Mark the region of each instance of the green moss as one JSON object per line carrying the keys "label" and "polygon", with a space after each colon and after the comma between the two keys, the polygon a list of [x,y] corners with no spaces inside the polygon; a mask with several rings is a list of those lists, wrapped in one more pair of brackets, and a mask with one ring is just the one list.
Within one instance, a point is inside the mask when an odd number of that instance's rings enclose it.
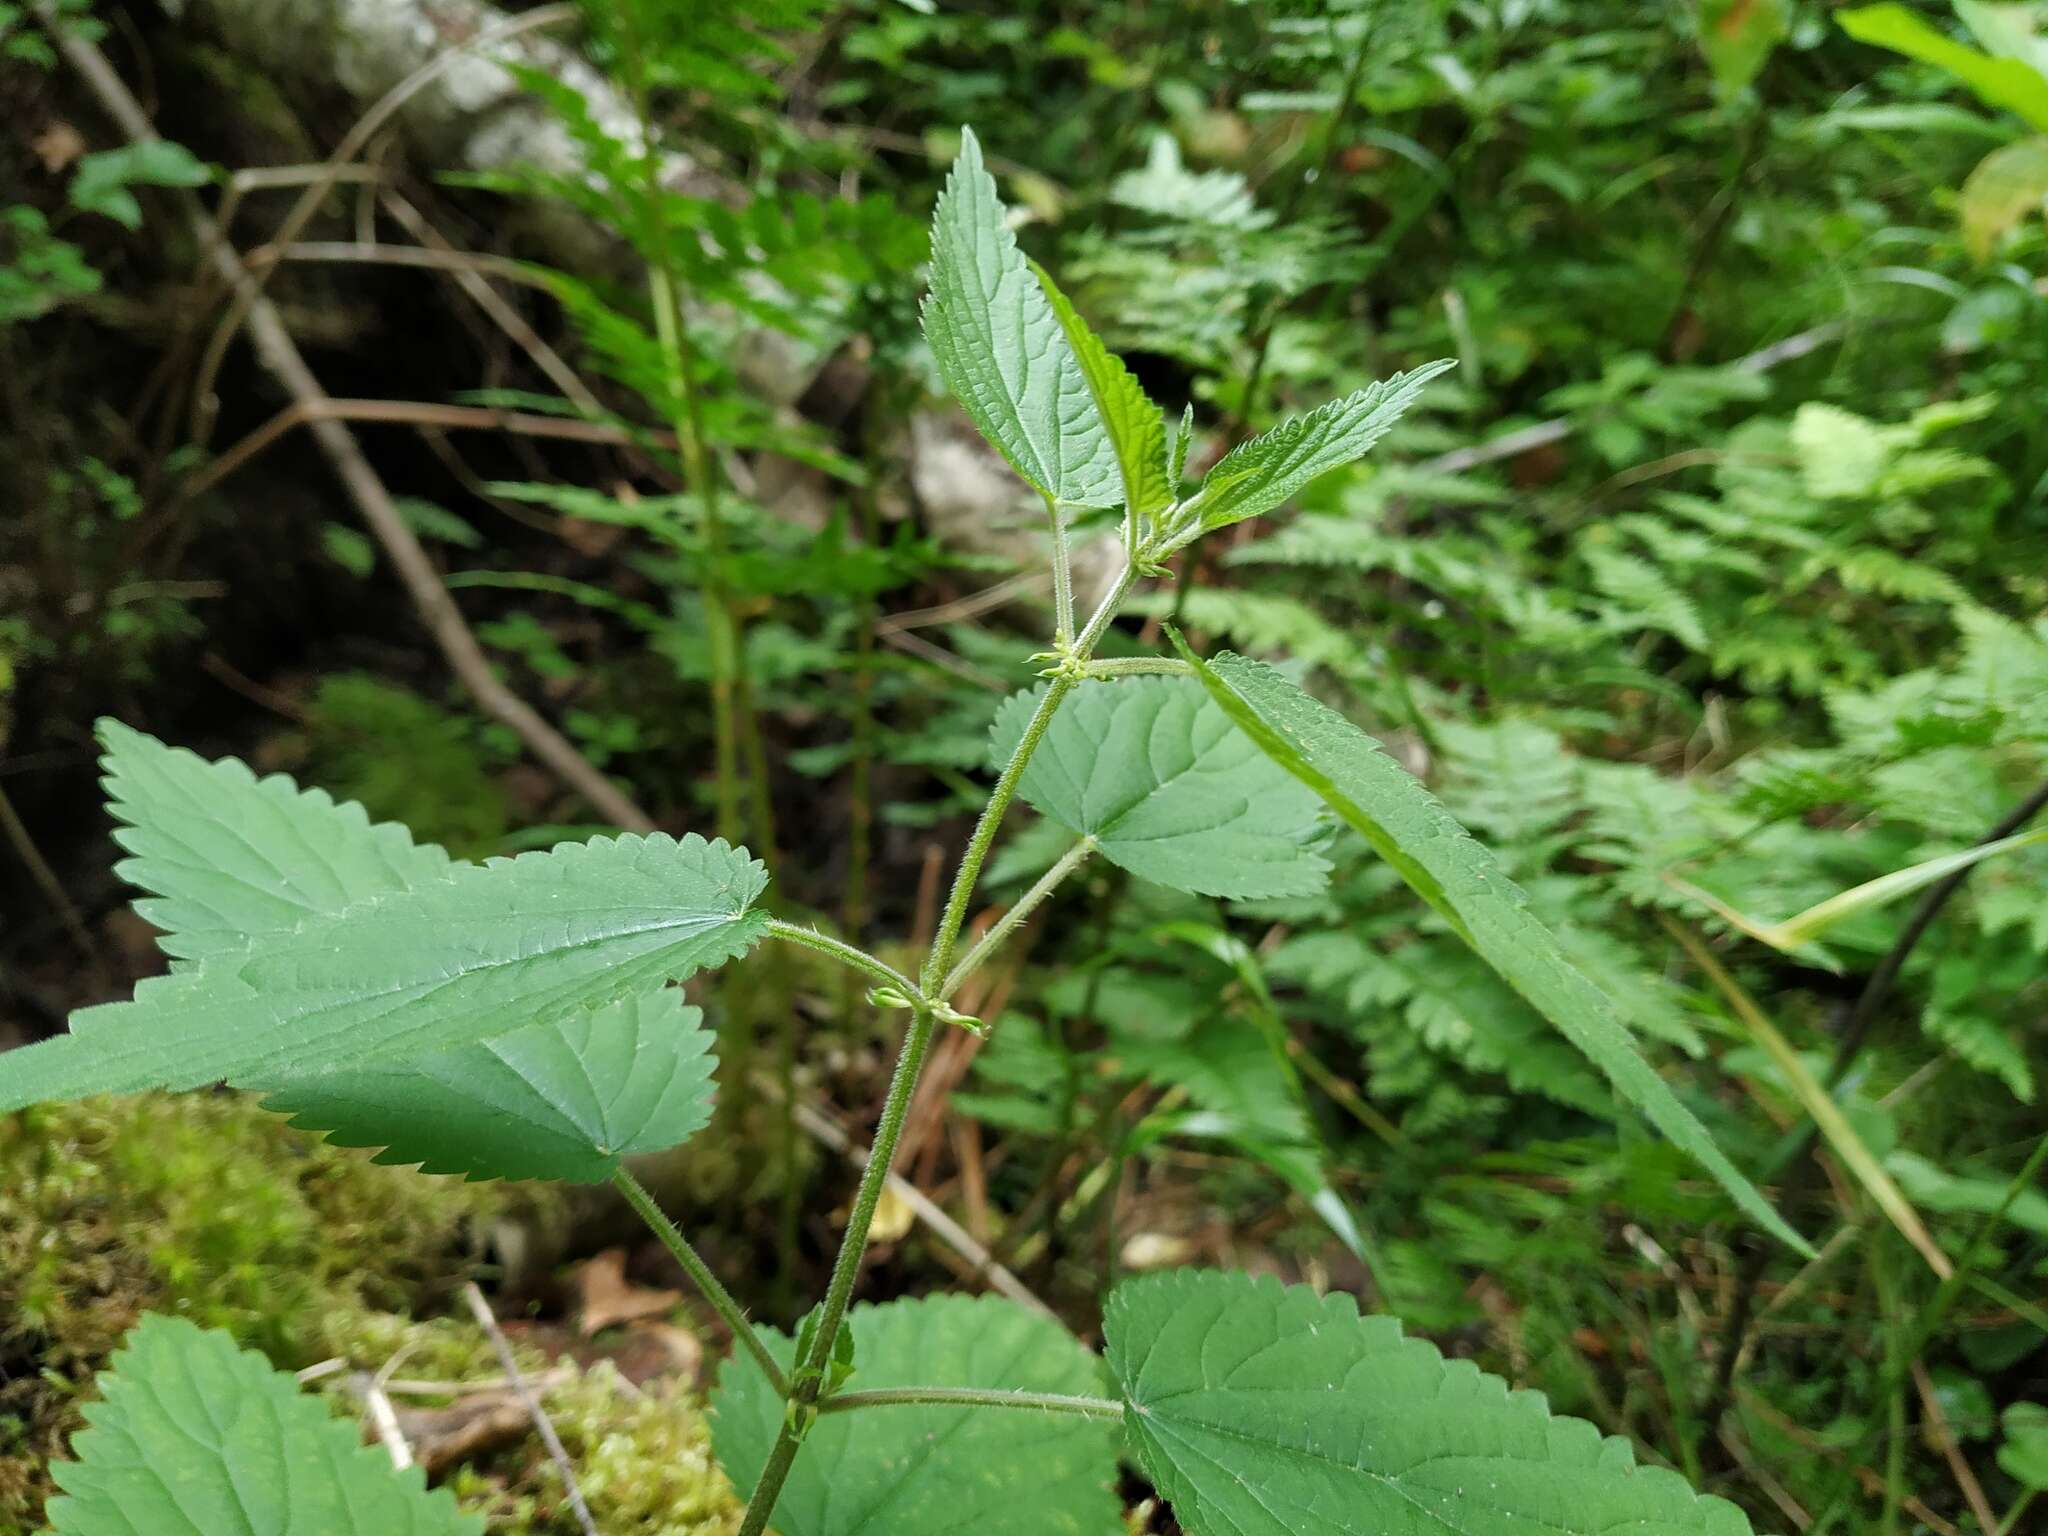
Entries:
{"label": "green moss", "polygon": [[0,1122],[0,1531],[33,1519],[47,1490],[41,1468],[76,1426],[76,1398],[122,1334],[144,1309],[168,1312],[228,1330],[287,1369],[324,1357],[337,1318],[379,1308],[409,1309],[451,1282],[479,1219],[501,1209],[507,1197],[498,1187],[427,1178],[300,1135],[241,1095],[143,1096],[37,1108]]}
{"label": "green moss", "polygon": [[[602,1362],[548,1392],[545,1405],[576,1471],[578,1485],[599,1529],[611,1536],[730,1536],[738,1527],[743,1507],[713,1459],[708,1422],[700,1399],[670,1382],[634,1388],[607,1362]],[[460,1469],[448,1484],[466,1505],[486,1515],[492,1531],[507,1536],[573,1536],[578,1528],[565,1500],[563,1482],[552,1461],[532,1446],[491,1466]]]}
{"label": "green moss", "polygon": [[[607,1360],[562,1378],[563,1362],[552,1362],[514,1336],[515,1357],[530,1381],[543,1383],[543,1402],[567,1452],[598,1528],[609,1536],[732,1536],[743,1509],[713,1458],[702,1399],[671,1380],[633,1386]],[[347,1360],[354,1370],[373,1373],[400,1359],[400,1377],[450,1383],[495,1380],[502,1370],[492,1342],[463,1315],[421,1321],[366,1311],[336,1316],[324,1340],[323,1352]],[[465,1506],[485,1516],[495,1536],[577,1536],[579,1528],[565,1501],[563,1479],[534,1436],[449,1474],[445,1483]],[[407,1406],[438,1406],[450,1400],[411,1396]],[[337,1392],[346,1392],[339,1374],[327,1378]]]}
{"label": "green moss", "polygon": [[495,853],[511,822],[511,805],[491,770],[503,756],[474,717],[449,711],[404,687],[367,674],[338,674],[323,679],[307,710],[307,725],[293,769],[301,781],[319,784],[341,799],[359,800],[375,819],[401,822],[421,840],[440,843],[460,858]]}

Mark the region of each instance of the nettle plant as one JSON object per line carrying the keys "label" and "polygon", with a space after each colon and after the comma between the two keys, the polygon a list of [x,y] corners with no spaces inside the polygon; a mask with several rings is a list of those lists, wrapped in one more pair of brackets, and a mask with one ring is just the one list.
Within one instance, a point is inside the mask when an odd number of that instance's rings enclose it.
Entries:
{"label": "nettle plant", "polygon": [[[1313,478],[1366,452],[1442,365],[1388,379],[1238,446],[1187,496],[1180,475],[1192,424],[1175,430],[1014,240],[971,133],[936,208],[926,332],[941,373],[979,429],[1044,497],[1053,538],[1057,622],[1042,684],[1006,708],[993,735],[997,775],[917,974],[759,908],[769,873],[743,849],[694,835],[603,838],[479,864],[461,862],[318,792],[171,748],[114,722],[103,727],[108,785],[141,915],[161,929],[173,967],[123,1002],[82,1010],[69,1035],[0,1057],[0,1110],[89,1094],[228,1084],[255,1091],[302,1126],[436,1173],[614,1182],[696,1283],[736,1339],[713,1393],[715,1450],[747,1504],[741,1535],[828,1536],[1117,1531],[1119,1451],[1135,1461],[1195,1536],[1296,1536],[1302,1532],[1747,1533],[1745,1517],[1578,1422],[1334,1296],[1232,1272],[1172,1271],[1122,1282],[1106,1298],[1100,1356],[1047,1316],[986,1296],[851,1306],[868,1234],[921,1068],[939,1031],[980,1025],[950,1005],[958,988],[1086,858],[1101,857],[1167,887],[1232,899],[1314,891],[1329,874],[1316,846],[1322,809],[1350,828],[1654,1124],[1708,1169],[1750,1218],[1807,1251],[1646,1063],[1600,991],[1575,968],[1486,850],[1368,736],[1266,665],[1237,655],[1093,659],[1133,584],[1206,532],[1274,509]],[[713,1089],[710,1033],[675,985],[766,943],[819,950],[872,982],[871,1002],[908,1013],[901,1051],[825,1294],[792,1337],[756,1325],[623,1165],[630,1155],[675,1145],[706,1124]],[[259,1358],[177,1319],[148,1318],[114,1359],[50,1510],[57,1532],[447,1532],[479,1529],[415,1472],[396,1472]],[[1019,795],[1072,835],[1069,852],[964,953],[961,931],[996,831]],[[1121,506],[1125,570],[1090,616],[1075,614],[1064,544],[1068,513]]]}

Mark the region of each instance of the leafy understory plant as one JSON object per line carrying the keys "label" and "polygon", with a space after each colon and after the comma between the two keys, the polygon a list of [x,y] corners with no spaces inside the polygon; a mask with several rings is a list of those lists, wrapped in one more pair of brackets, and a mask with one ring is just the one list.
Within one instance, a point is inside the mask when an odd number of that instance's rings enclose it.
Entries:
{"label": "leafy understory plant", "polygon": [[[124,1002],[81,1011],[69,1035],[0,1057],[0,1111],[54,1098],[230,1082],[335,1139],[446,1174],[614,1182],[690,1275],[737,1340],[714,1391],[716,1452],[747,1501],[741,1536],[853,1536],[1116,1531],[1118,1456],[1134,1459],[1195,1536],[1371,1531],[1747,1533],[1745,1517],[1573,1420],[1336,1297],[1241,1274],[1179,1271],[1125,1282],[1108,1295],[1100,1356],[1048,1318],[986,1296],[851,1305],[867,1238],[922,1066],[939,1030],[980,1025],[952,1006],[959,986],[1076,867],[1096,856],[1164,886],[1233,900],[1314,893],[1330,876],[1318,848],[1325,809],[1357,832],[1444,921],[1762,1226],[1807,1251],[1648,1065],[1600,991],[1577,970],[1485,849],[1363,732],[1266,665],[1233,654],[1096,661],[1095,652],[1137,580],[1206,532],[1265,512],[1375,443],[1443,365],[1396,376],[1237,446],[1192,493],[1181,493],[1190,421],[1175,430],[1013,238],[971,132],[936,210],[926,331],[944,379],[985,435],[1046,500],[1059,602],[1042,685],[1010,701],[993,730],[994,786],[962,856],[929,949],[914,976],[828,934],[768,917],[759,906],[769,875],[744,849],[692,835],[602,838],[480,864],[462,863],[351,806],[226,760],[210,763],[110,721],[102,729],[108,787],[140,913],[161,930],[172,968]],[[704,1125],[713,1088],[709,1034],[675,984],[742,959],[763,942],[809,946],[869,980],[873,1002],[908,1012],[900,1055],[825,1294],[793,1337],[757,1326],[622,1164],[627,1155],[676,1145]],[[339,1453],[337,1437],[224,1340],[151,1319],[115,1360],[52,1515],[60,1532],[465,1530],[447,1503]],[[1020,795],[1070,838],[1066,851],[982,941],[962,952],[962,928],[997,830]],[[1091,615],[1076,615],[1063,544],[1069,514],[1121,506],[1126,568]],[[167,1439],[164,1411],[223,1427],[212,1437]]]}

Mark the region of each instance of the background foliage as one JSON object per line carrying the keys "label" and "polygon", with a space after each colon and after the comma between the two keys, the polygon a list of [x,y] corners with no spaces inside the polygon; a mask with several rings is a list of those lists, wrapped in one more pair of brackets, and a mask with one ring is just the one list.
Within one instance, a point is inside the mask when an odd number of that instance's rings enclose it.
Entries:
{"label": "background foliage", "polygon": [[[377,145],[394,187],[485,270],[539,352],[422,270],[294,258],[268,284],[332,394],[408,406],[360,436],[499,675],[669,832],[743,836],[777,876],[771,900],[883,947],[930,931],[929,852],[957,847],[1044,592],[1007,578],[1041,558],[994,462],[946,458],[933,359],[916,336],[923,218],[968,121],[1024,223],[1016,235],[1177,424],[1193,475],[1245,432],[1439,355],[1459,362],[1370,459],[1207,541],[1199,588],[1167,580],[1139,601],[1198,645],[1277,659],[1423,777],[1518,881],[1679,1097],[1821,1251],[1811,1264],[1765,1242],[1346,828],[1295,815],[1280,788],[1246,836],[1332,878],[1176,895],[1107,848],[964,1002],[996,1027],[948,1042],[913,1121],[906,1170],[1088,1338],[1102,1281],[1121,1272],[1227,1260],[1349,1291],[1784,1529],[2025,1530],[2048,1400],[2048,1214],[2039,1171],[2048,846],[1987,859],[1907,946],[1916,897],[1860,910],[1790,953],[1749,931],[2033,815],[2048,768],[2048,174],[2048,17],[2038,5],[1319,0],[929,6],[892,0],[691,6],[588,0],[569,38],[611,84],[523,74],[589,172],[531,163],[457,177],[402,136]],[[179,202],[195,191],[249,253],[278,234],[279,204],[227,188],[235,171],[324,158],[356,117],[335,81],[265,89],[217,38],[152,6],[56,7],[105,46],[178,145],[128,146],[26,9],[0,4],[0,67],[22,123],[0,165],[0,817],[8,836],[0,1032],[30,1040],[161,963],[124,919],[90,767],[98,714],[294,774],[471,859],[517,853],[602,822],[452,678],[303,432],[215,474],[283,402],[238,344],[206,362],[222,308]],[[320,1291],[418,1202],[404,1258],[365,1268],[350,1305],[438,1313],[462,1244],[496,1219],[421,1176],[374,1170],[252,1116],[196,1100],[121,1130],[110,1107],[26,1115],[0,1132],[0,1520],[32,1520],[78,1393],[137,1306],[187,1306],[293,1366],[326,1349],[286,1271]],[[824,1262],[847,1168],[792,1127],[777,1091],[858,1111],[875,1101],[892,1020],[802,965],[702,1000],[731,1068],[717,1111],[744,1151],[694,1157],[672,1186],[740,1267],[794,1273]],[[1946,1283],[1838,1152],[1803,1135],[1816,1080],[1924,1224]],[[1047,785],[991,865],[1015,895],[1089,826]],[[531,1472],[482,1459],[457,1475],[471,1507],[571,1530]],[[388,206],[335,194],[297,241],[419,243]],[[931,1288],[952,1256],[905,1220],[868,1283],[892,1295]],[[449,406],[603,429],[581,439],[446,427]],[[217,1146],[223,1200],[200,1218],[178,1179],[196,1139]],[[80,1160],[118,1192],[119,1220],[78,1193]],[[1790,1042],[1797,1073],[1764,1045],[1746,1002]]]}

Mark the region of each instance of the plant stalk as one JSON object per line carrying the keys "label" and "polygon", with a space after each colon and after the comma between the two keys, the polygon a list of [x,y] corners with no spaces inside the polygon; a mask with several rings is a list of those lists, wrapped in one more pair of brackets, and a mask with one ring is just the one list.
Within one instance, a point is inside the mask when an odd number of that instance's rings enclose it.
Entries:
{"label": "plant stalk", "polygon": [[787,1380],[739,1305],[702,1258],[632,1173],[622,1166],[615,1171],[611,1181],[683,1269],[732,1334],[736,1342],[747,1349],[777,1392],[787,1393]]}
{"label": "plant stalk", "polygon": [[940,989],[938,1001],[945,1002],[983,964],[1055,889],[1097,849],[1094,839],[1086,835],[1077,841],[978,941],[948,975]]}
{"label": "plant stalk", "polygon": [[1048,494],[1044,500],[1051,536],[1051,565],[1054,582],[1055,606],[1055,645],[1063,650],[1074,639],[1074,603],[1072,585],[1071,556],[1066,529],[1061,517],[1058,502]]}
{"label": "plant stalk", "polygon": [[748,1502],[738,1536],[762,1536],[801,1442],[797,1426],[803,1411],[815,1405],[864,1255],[867,1237],[891,1168],[911,1099],[937,1023],[928,1008],[917,1009],[899,1055],[875,1137],[827,1289],[810,1353],[796,1365],[796,1381],[784,1394],[790,1408]]}
{"label": "plant stalk", "polygon": [[938,1386],[911,1386],[835,1394],[819,1402],[818,1412],[826,1414],[883,1406],[951,1405],[1035,1410],[1097,1419],[1122,1420],[1124,1412],[1123,1404],[1111,1399],[1075,1395]]}
{"label": "plant stalk", "polygon": [[915,982],[886,963],[856,946],[817,931],[778,919],[769,921],[766,932],[768,937],[812,949],[829,956],[852,969],[872,977],[879,983],[899,989],[914,1005],[926,1001],[924,994]]}
{"label": "plant stalk", "polygon": [[[1004,769],[972,833],[963,855],[920,977],[921,985],[928,994],[939,988],[948,971],[980,870],[1029,762],[1060,704],[1077,684],[1073,675],[1056,675],[1029,722],[1014,754]],[[1136,567],[1128,564],[1070,649],[1070,659],[1084,668],[1135,579]]]}
{"label": "plant stalk", "polygon": [[[916,988],[911,989],[915,1012],[901,1049],[807,1355],[797,1363],[782,1425],[749,1499],[737,1536],[762,1536],[800,1448],[804,1424],[816,1406],[866,1248],[867,1237],[893,1164],[912,1097],[939,1022],[929,998],[946,975],[982,864],[1028,763],[1060,703],[1071,690],[1135,580],[1136,566],[1128,563],[1085,627],[1063,651],[1063,669],[1056,675],[994,788],[963,854]],[[850,964],[888,968],[850,946],[843,946]]]}

